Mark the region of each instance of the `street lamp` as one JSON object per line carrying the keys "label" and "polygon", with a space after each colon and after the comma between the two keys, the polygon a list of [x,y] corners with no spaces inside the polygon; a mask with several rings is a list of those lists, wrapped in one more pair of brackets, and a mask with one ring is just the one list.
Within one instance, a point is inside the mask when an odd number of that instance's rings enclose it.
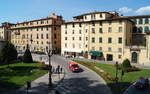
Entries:
{"label": "street lamp", "polygon": [[49,44],[49,48],[45,50],[47,50],[47,52],[49,59],[49,87],[53,86],[52,85],[52,76],[51,78],[52,73],[52,69],[51,60],[51,56],[53,55],[53,51],[50,47],[50,41]]}

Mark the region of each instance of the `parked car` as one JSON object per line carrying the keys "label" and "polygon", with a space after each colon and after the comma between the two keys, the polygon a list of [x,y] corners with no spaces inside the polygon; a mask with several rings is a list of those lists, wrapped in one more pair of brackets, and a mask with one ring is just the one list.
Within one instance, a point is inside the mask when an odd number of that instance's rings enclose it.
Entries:
{"label": "parked car", "polygon": [[140,89],[144,89],[149,87],[149,79],[147,78],[141,77],[133,84],[135,88]]}
{"label": "parked car", "polygon": [[83,70],[80,68],[78,64],[72,61],[70,62],[68,62],[68,66],[71,71],[74,72],[79,72]]}
{"label": "parked car", "polygon": [[65,58],[73,58],[73,56],[71,55],[65,55]]}

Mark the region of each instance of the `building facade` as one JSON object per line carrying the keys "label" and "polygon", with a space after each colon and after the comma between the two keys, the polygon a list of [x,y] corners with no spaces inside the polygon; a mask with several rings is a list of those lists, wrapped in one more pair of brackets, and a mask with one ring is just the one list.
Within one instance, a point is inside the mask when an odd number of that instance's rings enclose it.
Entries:
{"label": "building facade", "polygon": [[54,50],[56,54],[57,53],[60,53],[61,49],[61,40],[60,42],[61,36],[61,25],[63,22],[63,20],[61,16],[58,16],[53,13],[49,17],[36,20],[24,22],[15,24],[11,26],[11,41],[15,46],[17,48],[18,52],[24,52],[28,44],[30,49],[33,52],[39,51],[42,52],[46,52],[49,48]]}
{"label": "building facade", "polygon": [[6,22],[4,24],[3,22],[1,26],[0,27],[0,40],[7,41],[11,41],[11,35],[10,26],[14,24]]}
{"label": "building facade", "polygon": [[[125,59],[128,58],[130,61],[143,64],[143,63],[148,62],[150,63],[150,61],[146,55],[146,54],[150,53],[149,52],[147,48],[149,44],[148,39],[149,41],[148,36],[149,37],[147,33],[144,33],[149,31],[149,28],[146,26],[150,27],[149,26],[149,22],[147,22],[147,17],[145,20],[143,16],[143,24],[135,24],[134,20],[138,18],[131,16],[119,16],[118,13],[114,12],[93,12],[91,13],[84,14],[77,16],[75,16],[73,21],[69,22],[65,22],[61,27],[62,27],[61,36],[62,34],[61,41],[62,39],[61,44],[62,44],[61,49],[62,53],[61,51],[62,56],[67,54],[76,56],[81,55],[82,55],[88,58],[104,60],[111,61],[116,61],[121,62]],[[145,32],[140,32],[140,30],[141,26],[145,28]],[[139,51],[139,48],[141,52],[137,55],[138,54],[134,51]],[[135,33],[135,28],[139,28],[137,30]],[[148,60],[144,62],[147,58]],[[137,48],[138,45],[138,50]]]}

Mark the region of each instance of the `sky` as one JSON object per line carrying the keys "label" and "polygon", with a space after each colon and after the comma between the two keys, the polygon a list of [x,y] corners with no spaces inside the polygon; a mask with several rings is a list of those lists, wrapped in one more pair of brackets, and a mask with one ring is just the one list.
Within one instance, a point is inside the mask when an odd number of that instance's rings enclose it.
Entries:
{"label": "sky", "polygon": [[48,16],[52,13],[57,13],[55,14],[63,16],[64,20],[69,21],[71,21],[73,16],[76,16],[81,14],[88,13],[94,11],[116,11],[125,16],[136,15],[144,15],[149,14],[150,16],[150,0],[1,0],[0,3],[0,23],[5,22],[9,22],[14,23],[32,20],[43,18]]}

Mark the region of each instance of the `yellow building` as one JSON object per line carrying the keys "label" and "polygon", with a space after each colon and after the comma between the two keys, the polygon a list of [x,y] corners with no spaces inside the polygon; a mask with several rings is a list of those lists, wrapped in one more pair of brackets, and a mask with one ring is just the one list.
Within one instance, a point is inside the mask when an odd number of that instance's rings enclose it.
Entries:
{"label": "yellow building", "polygon": [[84,54],[84,55],[94,59],[104,59],[110,61],[120,61],[121,63],[124,53],[124,47],[131,44],[132,34],[132,27],[133,23],[130,19],[126,18],[119,17],[117,13],[115,12],[91,12],[93,13],[89,13],[77,16],[74,17],[74,21],[70,22],[67,22],[62,25],[62,36],[61,41],[62,39],[61,45],[62,43],[62,55],[69,54],[71,54],[75,56],[78,55]]}
{"label": "yellow building", "polygon": [[[150,36],[146,33],[144,33],[149,31],[149,21],[147,21],[149,16],[119,16],[118,13],[114,12],[92,12],[90,13],[84,14],[77,16],[75,16],[73,21],[69,22],[65,22],[61,27],[62,28],[61,35],[62,35],[61,40],[62,47],[61,48],[61,54],[64,55],[82,56],[82,55],[88,58],[104,60],[111,61],[117,61],[121,63],[124,59],[128,58],[131,62],[135,63],[144,64],[150,64],[150,56],[149,49],[150,45],[149,40],[150,42]],[[138,22],[140,24],[135,24],[135,18],[137,21],[141,21],[138,19],[142,19],[142,23]],[[145,30],[141,32],[141,27]]]}
{"label": "yellow building", "polygon": [[27,43],[29,46],[31,51],[33,52],[38,51],[42,52],[46,52],[46,50],[50,48],[51,49],[55,50],[55,53],[60,53],[61,49],[61,45],[60,41],[61,37],[61,25],[63,22],[63,20],[61,16],[58,16],[53,13],[49,17],[36,20],[29,21],[15,24],[11,26],[11,41],[15,46],[17,48],[18,52],[24,52],[27,46]]}

